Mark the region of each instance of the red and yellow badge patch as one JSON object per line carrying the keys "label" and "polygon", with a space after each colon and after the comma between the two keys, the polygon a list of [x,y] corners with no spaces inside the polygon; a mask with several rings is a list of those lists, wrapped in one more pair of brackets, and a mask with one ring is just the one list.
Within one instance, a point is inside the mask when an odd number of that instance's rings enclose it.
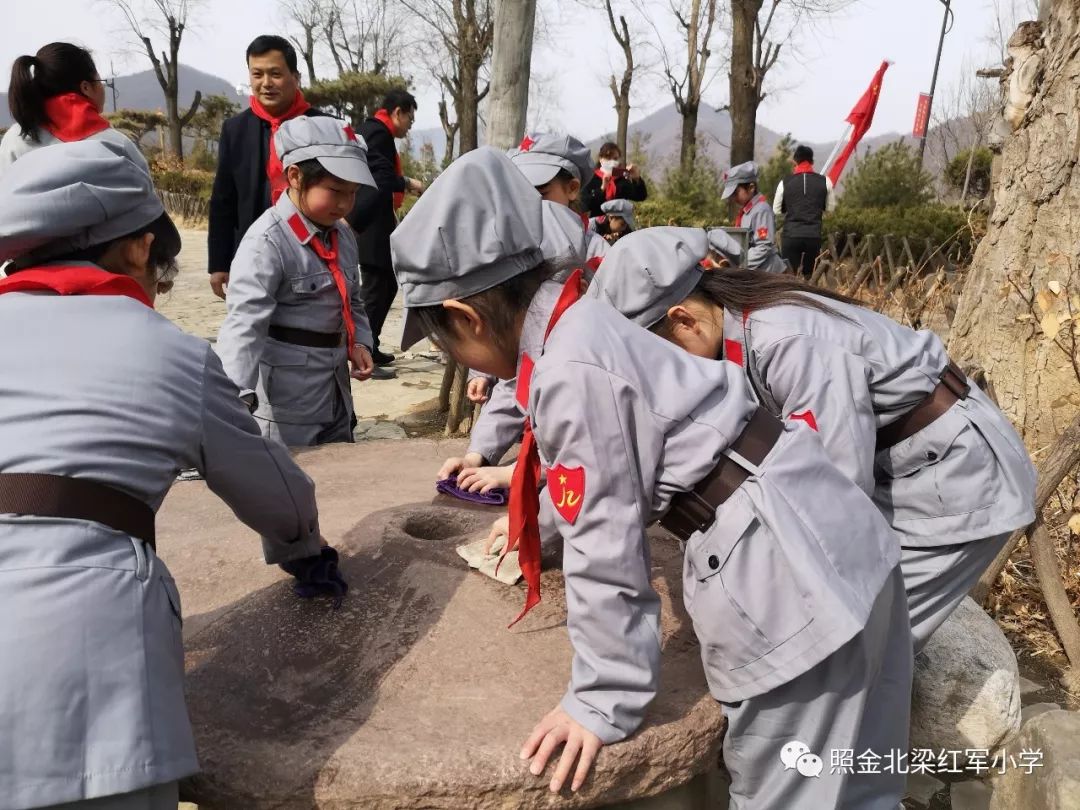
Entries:
{"label": "red and yellow badge patch", "polygon": [[547,489],[554,505],[559,514],[573,526],[581,511],[585,492],[585,471],[583,467],[567,468],[561,465],[556,465],[547,472]]}
{"label": "red and yellow badge patch", "polygon": [[766,227],[762,227],[756,230],[756,238],[761,241],[767,241],[769,238],[769,229]]}

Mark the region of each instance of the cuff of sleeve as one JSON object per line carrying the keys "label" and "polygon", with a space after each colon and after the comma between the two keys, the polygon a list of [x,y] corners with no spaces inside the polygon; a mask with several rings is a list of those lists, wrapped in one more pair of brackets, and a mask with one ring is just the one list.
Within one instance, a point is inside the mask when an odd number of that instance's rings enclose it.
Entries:
{"label": "cuff of sleeve", "polygon": [[317,518],[311,522],[314,527],[306,536],[291,543],[285,544],[273,542],[263,539],[264,559],[268,565],[278,564],[317,555],[321,552],[321,535]]}
{"label": "cuff of sleeve", "polygon": [[599,737],[606,746],[621,741],[627,737],[632,731],[624,732],[611,724],[599,714],[578,699],[572,692],[568,691],[564,696],[560,704],[561,708],[573,719],[588,730]]}

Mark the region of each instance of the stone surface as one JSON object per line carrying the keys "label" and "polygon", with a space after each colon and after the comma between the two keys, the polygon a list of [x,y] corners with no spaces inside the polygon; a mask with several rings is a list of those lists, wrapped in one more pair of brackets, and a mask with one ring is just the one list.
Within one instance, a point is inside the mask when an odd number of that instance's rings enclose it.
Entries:
{"label": "stone surface", "polygon": [[932,797],[945,787],[945,783],[928,774],[920,773],[913,773],[908,775],[906,783],[906,798],[913,800],[922,806],[928,805]]}
{"label": "stone surface", "polygon": [[1050,711],[1059,710],[1061,707],[1056,703],[1036,703],[1023,708],[1021,714],[1021,725],[1023,725],[1033,718]]}
{"label": "stone surface", "polygon": [[463,451],[462,442],[400,441],[331,446],[298,452],[298,459],[317,483],[323,533],[342,553],[342,568],[353,589],[337,612],[325,601],[296,600],[284,573],[262,564],[259,543],[199,481],[175,486],[159,516],[159,549],[177,578],[184,601],[187,692],[203,773],[184,784],[182,795],[204,810],[323,808],[481,808],[591,807],[662,794],[715,767],[724,722],[718,705],[707,694],[696,641],[681,602],[681,553],[675,543],[653,539],[654,581],[664,603],[662,688],[643,729],[626,743],[605,747],[587,784],[577,795],[550,796],[546,778],[532,777],[518,757],[519,747],[540,717],[556,705],[565,689],[571,657],[560,572],[551,569],[543,574],[543,602],[511,631],[506,627],[523,605],[524,589],[505,586],[469,570],[453,551],[458,543],[484,534],[499,510],[462,507],[434,494],[434,475],[443,458]]}
{"label": "stone surface", "polygon": [[989,810],[992,796],[992,787],[985,782],[973,780],[953,784],[950,789],[950,800],[952,810]]}
{"label": "stone surface", "polygon": [[994,793],[990,806],[991,810],[1080,810],[1080,714],[1059,710],[1042,714],[1025,724],[1018,738],[1009,745],[1010,756],[1018,757],[1021,751],[1041,751],[1041,766],[1029,768],[1012,767],[1002,776],[994,780]]}
{"label": "stone surface", "polygon": [[394,439],[404,439],[408,437],[404,428],[395,422],[371,420],[366,420],[358,423],[354,436],[357,441],[385,440]]}
{"label": "stone surface", "polygon": [[994,750],[1005,744],[1019,729],[1021,708],[1018,670],[1014,652],[995,622],[971,598],[965,598],[954,613],[932,637],[915,662],[910,738],[912,748],[957,751],[972,749]]}
{"label": "stone surface", "polygon": [[1042,691],[1048,687],[1044,685],[1033,681],[1025,677],[1021,676],[1020,681],[1019,680],[1021,697],[1025,698],[1031,695]]}

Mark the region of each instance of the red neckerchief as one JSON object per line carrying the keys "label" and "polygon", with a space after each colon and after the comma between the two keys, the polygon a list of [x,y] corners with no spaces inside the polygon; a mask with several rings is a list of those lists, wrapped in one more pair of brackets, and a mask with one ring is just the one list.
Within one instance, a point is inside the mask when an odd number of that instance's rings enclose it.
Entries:
{"label": "red neckerchief", "polygon": [[257,117],[270,124],[270,137],[267,168],[267,174],[270,184],[271,205],[275,203],[288,185],[282,162],[276,152],[275,142],[275,135],[281,124],[288,120],[302,115],[310,109],[311,105],[307,103],[301,90],[297,90],[297,94],[291,106],[281,116],[272,116],[255,96],[250,96],[250,108]]}
{"label": "red neckerchief", "polygon": [[[519,553],[519,565],[527,584],[527,596],[524,608],[510,626],[521,620],[540,600],[540,564],[541,550],[539,526],[539,487],[541,464],[530,420],[527,416],[520,451],[512,479],[509,496],[509,537],[501,557],[517,546]],[[560,317],[581,297],[582,271],[578,268],[569,277],[563,287],[544,334],[544,344]],[[517,403],[527,412],[531,379],[535,361],[526,353],[522,353],[516,392]]]}
{"label": "red neckerchief", "polygon": [[616,193],[616,187],[614,173],[610,175],[605,175],[601,169],[596,169],[594,173],[601,181],[606,201],[614,200]]}
{"label": "red neckerchief", "polygon": [[741,227],[742,220],[745,214],[749,213],[752,208],[760,202],[768,202],[767,198],[762,194],[759,194],[758,196],[750,200],[742,209],[736,217],[734,225],[736,227]]}
{"label": "red neckerchief", "polygon": [[342,315],[347,337],[347,346],[351,352],[355,335],[355,327],[346,280],[338,262],[338,231],[335,226],[331,231],[331,245],[328,249],[318,235],[312,235],[300,214],[296,212],[287,221],[296,236],[302,243],[307,239],[307,243],[328,267],[334,280],[342,302]]}
{"label": "red neckerchief", "polygon": [[78,266],[57,265],[29,268],[14,273],[0,280],[0,294],[15,292],[49,291],[59,295],[82,295],[127,296],[153,309],[153,304],[142,287],[131,277],[113,273],[95,266]]}
{"label": "red neckerchief", "polygon": [[[384,109],[380,109],[375,113],[374,118],[385,126],[389,131],[392,138],[396,137],[390,113]],[[403,177],[403,170],[401,157],[395,147],[395,164],[394,169],[396,177]],[[395,211],[400,208],[403,203],[405,197],[404,192],[399,192],[395,191],[393,194],[393,207]]]}
{"label": "red neckerchief", "polygon": [[810,173],[814,173],[814,167],[812,162],[805,161],[798,164],[797,163],[792,173],[795,175]]}
{"label": "red neckerchief", "polygon": [[51,97],[45,100],[44,109],[47,120],[43,126],[51,134],[62,142],[73,142],[83,140],[110,127],[109,122],[103,118],[91,100],[79,93],[72,92]]}

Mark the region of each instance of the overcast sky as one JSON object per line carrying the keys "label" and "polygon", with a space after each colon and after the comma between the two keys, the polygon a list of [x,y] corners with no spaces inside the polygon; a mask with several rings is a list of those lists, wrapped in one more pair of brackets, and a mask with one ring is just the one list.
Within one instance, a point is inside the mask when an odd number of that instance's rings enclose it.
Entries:
{"label": "overcast sky", "polygon": [[[785,43],[780,63],[769,83],[773,90],[759,114],[759,121],[778,132],[791,132],[798,138],[819,142],[840,137],[844,119],[883,58],[895,62],[886,77],[873,133],[907,132],[912,126],[918,92],[929,90],[942,15],[942,0],[859,0],[848,11],[808,28],[803,26]],[[614,129],[614,113],[607,83],[612,67],[620,65],[621,53],[611,38],[604,13],[588,11],[576,0],[541,0],[543,37],[534,54],[534,72],[540,79],[529,123],[562,128],[586,140]],[[6,74],[13,59],[57,38],[75,41],[92,49],[104,76],[112,59],[118,74],[148,68],[147,58],[126,48],[119,17],[106,0],[37,0],[18,4],[18,14],[6,14],[0,33],[0,61]],[[281,30],[283,19],[274,0],[201,0],[193,29],[183,42],[180,61],[238,84],[245,82],[244,47],[257,34]],[[992,28],[991,0],[953,0],[956,20],[946,40],[939,83],[939,99],[962,72],[999,61],[987,38]],[[668,0],[646,0],[652,23],[633,13],[627,17],[645,39],[670,41]],[[643,76],[637,83],[631,121],[671,102],[658,77]],[[417,128],[437,127],[436,91],[418,82],[420,103]],[[727,101],[727,76],[721,73],[709,86],[705,101],[719,107]],[[422,81],[425,69],[404,56],[405,72]],[[1023,0],[998,0],[1001,5],[1028,6]],[[724,51],[724,38],[717,36],[713,50]],[[657,61],[642,46],[639,59]]]}

